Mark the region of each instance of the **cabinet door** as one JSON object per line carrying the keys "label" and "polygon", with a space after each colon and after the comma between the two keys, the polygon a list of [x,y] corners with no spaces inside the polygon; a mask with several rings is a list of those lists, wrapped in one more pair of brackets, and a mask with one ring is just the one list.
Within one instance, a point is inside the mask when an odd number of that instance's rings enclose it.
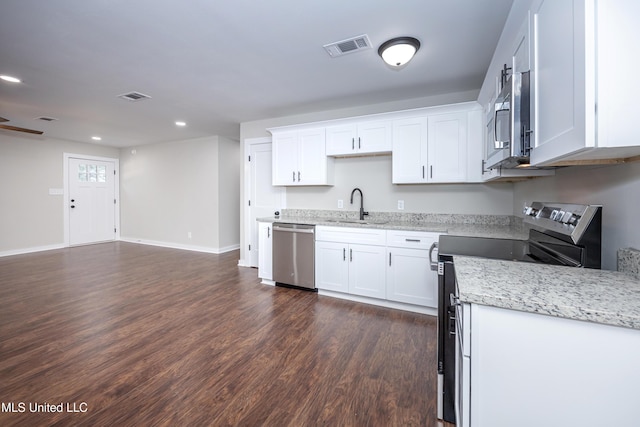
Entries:
{"label": "cabinet door", "polygon": [[[550,164],[557,158],[594,146],[595,87],[593,74],[595,73],[593,31],[586,38],[585,2],[577,1],[537,0],[532,7],[534,43],[533,86],[534,122],[533,147],[531,155],[532,164]],[[587,122],[592,129],[585,133]],[[590,51],[588,55],[585,49],[588,45]]]}
{"label": "cabinet door", "polygon": [[428,117],[428,158],[429,162],[428,178],[429,182],[462,182],[466,180],[467,156],[467,113],[461,113],[441,114]]}
{"label": "cabinet door", "polygon": [[392,142],[392,127],[390,121],[376,121],[372,122],[367,122],[358,124],[358,134],[355,143],[357,150],[360,154],[387,152],[391,151]]}
{"label": "cabinet door", "polygon": [[298,150],[298,172],[299,172],[297,184],[302,185],[316,185],[327,184],[327,161],[325,147],[325,128],[299,131],[298,136],[299,141]]}
{"label": "cabinet door", "polygon": [[427,153],[427,117],[419,117],[393,121],[393,128],[392,172],[392,183],[396,184],[405,183],[422,183],[426,182]]}
{"label": "cabinet door", "polygon": [[263,279],[272,280],[272,224],[261,222],[258,225],[258,276]]}
{"label": "cabinet door", "polygon": [[386,253],[386,248],[382,246],[356,245],[349,245],[348,253],[349,265],[349,291],[351,294],[383,299],[386,297],[385,261]]}
{"label": "cabinet door", "polygon": [[530,18],[528,12],[525,20],[521,25],[521,27],[514,41],[512,51],[512,72],[525,72],[530,70]]}
{"label": "cabinet door", "polygon": [[348,284],[349,274],[348,245],[343,243],[317,241],[315,247],[315,275],[316,287],[320,289],[347,293],[349,290]]}
{"label": "cabinet door", "polygon": [[389,300],[430,307],[437,307],[437,273],[430,270],[429,254],[429,250],[418,249],[396,248],[389,248],[387,259],[387,299]]}
{"label": "cabinet door", "polygon": [[326,128],[326,155],[330,156],[333,155],[345,155],[354,154],[356,150],[356,140],[357,132],[355,124],[348,124],[350,125],[331,126]]}
{"label": "cabinet door", "polygon": [[272,156],[273,185],[295,185],[297,181],[298,163],[298,136],[297,132],[273,133],[272,150]]}

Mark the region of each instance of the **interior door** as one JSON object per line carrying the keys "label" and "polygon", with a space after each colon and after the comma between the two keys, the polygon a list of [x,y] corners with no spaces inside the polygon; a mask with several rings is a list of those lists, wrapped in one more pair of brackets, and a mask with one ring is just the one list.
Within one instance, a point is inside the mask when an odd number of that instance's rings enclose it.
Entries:
{"label": "interior door", "polygon": [[68,202],[69,216],[69,245],[77,245],[114,240],[116,235],[115,170],[115,162],[76,158],[68,158],[68,164],[69,198]]}

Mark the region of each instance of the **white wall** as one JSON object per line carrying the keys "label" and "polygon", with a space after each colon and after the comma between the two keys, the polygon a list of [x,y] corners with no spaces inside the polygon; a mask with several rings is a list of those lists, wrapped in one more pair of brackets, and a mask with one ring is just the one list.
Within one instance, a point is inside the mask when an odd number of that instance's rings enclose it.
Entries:
{"label": "white wall", "polygon": [[602,269],[616,270],[616,251],[621,248],[631,247],[640,248],[640,227],[637,222],[638,214],[640,210],[640,162],[610,166],[576,166],[557,170],[556,176],[516,183],[514,187],[514,214],[521,216],[524,202],[534,200],[556,202],[564,202],[586,204],[603,204],[602,257]]}
{"label": "white wall", "polygon": [[122,149],[120,154],[121,162],[121,209],[122,213],[121,236],[123,240],[139,241],[213,252],[220,252],[239,245],[239,225],[230,218],[239,217],[239,177],[240,173],[237,142],[213,136],[205,138],[147,145]]}
{"label": "white wall", "polygon": [[15,132],[0,131],[0,255],[63,246],[64,242],[63,195],[49,195],[49,188],[64,189],[63,174],[63,153],[69,153],[112,158],[119,158],[119,150],[115,148],[53,139],[40,136],[23,135]]}
{"label": "white wall", "polygon": [[[343,200],[345,210],[358,212],[360,204],[360,195],[355,196],[353,205],[349,204],[351,191],[357,187],[362,190],[364,197],[364,207],[366,211],[386,212],[484,214],[512,215],[512,183],[480,184],[449,184],[395,185],[391,183],[391,155],[373,157],[339,158],[335,159],[334,167],[335,185],[330,187],[291,187],[287,189],[287,207],[299,209],[338,209],[337,200]],[[398,200],[404,200],[405,210],[401,211],[397,210]]]}

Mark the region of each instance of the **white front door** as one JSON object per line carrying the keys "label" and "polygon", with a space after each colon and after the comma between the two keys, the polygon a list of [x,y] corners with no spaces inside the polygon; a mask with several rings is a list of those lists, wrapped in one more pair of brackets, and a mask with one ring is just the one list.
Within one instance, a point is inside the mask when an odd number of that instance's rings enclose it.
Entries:
{"label": "white front door", "polygon": [[76,158],[70,157],[68,161],[68,199],[67,203],[69,227],[69,245],[78,245],[113,240],[115,239],[116,231],[115,162],[89,159]]}
{"label": "white front door", "polygon": [[249,198],[247,216],[248,217],[247,230],[249,237],[247,262],[249,266],[258,267],[258,225],[255,218],[268,217],[272,217],[275,211],[278,211],[284,207],[285,200],[284,198],[285,192],[284,188],[272,186],[272,144],[262,139],[256,139],[255,143],[249,140],[248,151],[249,155],[248,159],[249,165],[248,190]]}

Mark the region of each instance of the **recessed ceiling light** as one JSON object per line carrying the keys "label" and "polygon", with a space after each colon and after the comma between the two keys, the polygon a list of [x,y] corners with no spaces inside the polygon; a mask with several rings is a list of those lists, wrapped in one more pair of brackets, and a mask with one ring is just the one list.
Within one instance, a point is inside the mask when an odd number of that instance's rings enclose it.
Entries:
{"label": "recessed ceiling light", "polygon": [[103,139],[99,136],[92,136],[92,140],[99,141],[100,141]]}
{"label": "recessed ceiling light", "polygon": [[15,77],[10,76],[6,75],[0,75],[0,79],[4,80],[8,82],[15,83],[21,83],[21,80]]}
{"label": "recessed ceiling light", "polygon": [[177,126],[182,127],[186,126],[186,122],[182,121],[176,121],[175,124]]}

